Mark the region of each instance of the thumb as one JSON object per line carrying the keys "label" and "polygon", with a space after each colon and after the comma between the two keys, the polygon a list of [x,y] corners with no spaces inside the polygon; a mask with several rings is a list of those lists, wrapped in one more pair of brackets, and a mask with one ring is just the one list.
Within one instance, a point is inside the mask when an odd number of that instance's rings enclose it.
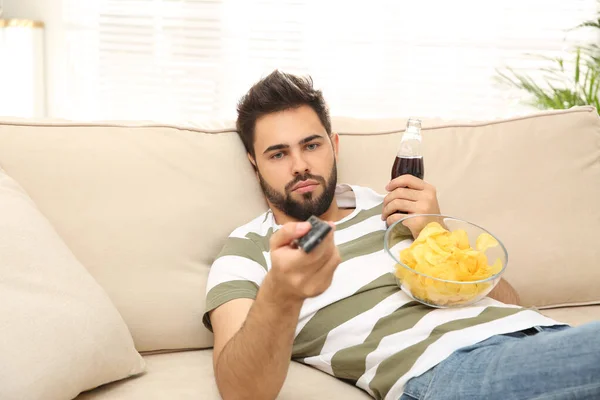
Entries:
{"label": "thumb", "polygon": [[276,232],[271,236],[270,243],[270,252],[276,249],[290,244],[293,240],[301,237],[307,233],[311,229],[311,224],[308,222],[300,222],[298,223],[292,222],[284,225]]}

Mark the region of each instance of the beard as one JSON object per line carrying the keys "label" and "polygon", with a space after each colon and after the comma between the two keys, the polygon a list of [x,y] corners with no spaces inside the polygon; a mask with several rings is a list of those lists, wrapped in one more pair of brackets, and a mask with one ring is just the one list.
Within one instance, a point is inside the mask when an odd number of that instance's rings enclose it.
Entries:
{"label": "beard", "polygon": [[[336,162],[334,159],[329,178],[326,180],[321,176],[306,173],[302,175],[298,175],[285,186],[285,194],[279,192],[269,185],[263,178],[258,170],[259,181],[263,192],[268,201],[276,208],[290,217],[300,221],[305,221],[312,215],[319,217],[325,213],[329,208],[333,200],[337,183],[337,169]],[[316,197],[313,192],[301,193],[302,201],[298,201],[292,198],[292,188],[298,183],[310,179],[316,181],[323,186],[324,190],[320,196]]]}

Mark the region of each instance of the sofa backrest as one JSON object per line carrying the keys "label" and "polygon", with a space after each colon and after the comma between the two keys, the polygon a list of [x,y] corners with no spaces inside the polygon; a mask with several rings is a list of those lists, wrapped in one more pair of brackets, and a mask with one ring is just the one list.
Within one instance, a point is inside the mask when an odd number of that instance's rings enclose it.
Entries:
{"label": "sofa backrest", "polygon": [[[204,289],[208,270],[229,232],[267,209],[258,184],[230,120],[188,128],[136,123],[125,124],[0,120],[0,166],[23,186],[75,254],[108,293],[126,321],[139,351],[212,347],[212,338],[201,322],[204,305]],[[469,220],[490,230],[504,242],[510,255],[506,278],[517,288],[526,306],[549,307],[568,304],[600,304],[600,239],[596,236],[600,230],[600,118],[591,106],[536,114],[517,119],[467,123],[424,120],[425,178],[437,187],[442,213]],[[340,135],[339,180],[384,191],[406,119],[372,120],[334,118],[333,127]]]}

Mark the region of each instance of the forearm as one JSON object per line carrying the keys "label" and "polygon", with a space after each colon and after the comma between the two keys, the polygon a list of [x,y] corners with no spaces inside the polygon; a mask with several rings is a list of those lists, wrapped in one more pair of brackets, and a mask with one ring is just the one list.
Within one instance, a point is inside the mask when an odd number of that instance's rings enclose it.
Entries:
{"label": "forearm", "polygon": [[223,399],[275,399],[282,387],[288,371],[295,331],[302,302],[283,302],[276,296],[271,284],[266,280],[259,292],[244,324],[226,345],[220,355],[216,367],[216,380]]}
{"label": "forearm", "polygon": [[502,302],[507,304],[511,304],[520,305],[520,300],[518,294],[514,288],[505,280],[502,278],[488,296],[494,299]]}

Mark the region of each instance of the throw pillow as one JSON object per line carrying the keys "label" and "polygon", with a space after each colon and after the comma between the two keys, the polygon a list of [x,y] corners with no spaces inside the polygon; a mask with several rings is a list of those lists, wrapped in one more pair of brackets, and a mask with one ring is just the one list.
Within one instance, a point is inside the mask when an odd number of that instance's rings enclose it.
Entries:
{"label": "throw pillow", "polygon": [[11,400],[43,399],[48,400],[72,399],[81,392],[114,381],[142,373],[145,368],[144,360],[135,349],[132,337],[123,319],[104,291],[70,251],[58,234],[17,182],[0,169],[0,399]]}

